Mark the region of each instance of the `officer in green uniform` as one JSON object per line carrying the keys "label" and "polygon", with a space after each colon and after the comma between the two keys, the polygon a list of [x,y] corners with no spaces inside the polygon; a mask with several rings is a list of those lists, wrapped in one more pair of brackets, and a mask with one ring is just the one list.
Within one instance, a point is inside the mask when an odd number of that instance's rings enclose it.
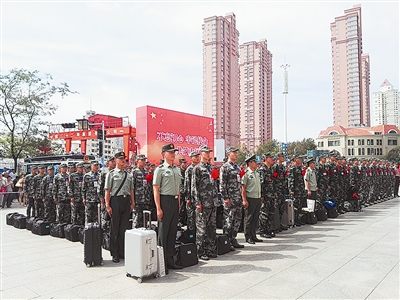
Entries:
{"label": "officer in green uniform", "polygon": [[158,244],[163,247],[166,270],[168,273],[168,268],[173,269],[181,269],[182,266],[175,264],[173,257],[175,253],[175,243],[177,231],[177,226],[179,214],[180,200],[180,191],[181,175],[180,168],[174,165],[175,155],[176,149],[173,144],[167,144],[162,147],[162,154],[165,161],[155,169],[153,181],[153,185],[154,197],[157,211],[158,225]]}
{"label": "officer in green uniform", "polygon": [[261,197],[261,181],[259,173],[256,171],[257,167],[256,156],[254,155],[245,160],[247,167],[246,173],[242,179],[242,193],[243,205],[245,208],[244,229],[246,241],[250,244],[255,244],[255,242],[262,242],[262,240],[256,237],[256,232],[259,216],[261,204],[263,200]]}
{"label": "officer in green uniform", "polygon": [[114,155],[116,159],[116,168],[112,170],[106,175],[105,186],[105,199],[107,211],[111,218],[110,239],[110,253],[113,258],[113,262],[118,263],[120,259],[124,259],[124,240],[125,230],[127,229],[131,212],[135,209],[134,193],[132,175],[126,171],[126,159],[124,152],[119,152]]}

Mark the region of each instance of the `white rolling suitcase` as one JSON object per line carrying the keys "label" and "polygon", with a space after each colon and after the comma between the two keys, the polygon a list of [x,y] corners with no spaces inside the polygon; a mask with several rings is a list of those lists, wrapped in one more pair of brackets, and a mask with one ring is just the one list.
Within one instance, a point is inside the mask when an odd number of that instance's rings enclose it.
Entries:
{"label": "white rolling suitcase", "polygon": [[[157,241],[156,232],[150,229],[151,211],[143,211],[144,223],[145,228],[132,229],[125,231],[125,266],[126,276],[129,277],[133,276],[137,278],[138,282],[141,283],[143,277],[153,276],[157,277],[158,260],[157,247]],[[148,217],[149,223],[146,222],[146,214]]]}

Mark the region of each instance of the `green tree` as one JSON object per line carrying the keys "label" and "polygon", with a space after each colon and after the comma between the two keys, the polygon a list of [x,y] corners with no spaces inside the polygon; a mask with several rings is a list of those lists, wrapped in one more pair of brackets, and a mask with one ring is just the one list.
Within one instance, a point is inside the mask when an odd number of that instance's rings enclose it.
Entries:
{"label": "green tree", "polygon": [[390,150],[383,158],[385,160],[387,160],[393,163],[399,164],[400,162],[400,147],[396,147],[396,148]]}
{"label": "green tree", "polygon": [[71,92],[67,83],[62,83],[56,86],[51,83],[52,79],[51,75],[47,74],[42,78],[37,70],[32,72],[24,69],[12,69],[8,75],[0,75],[0,86],[1,92],[0,115],[0,129],[5,135],[9,147],[8,154],[14,161],[15,170],[17,166],[17,159],[23,157],[24,149],[31,145],[33,140],[40,137],[41,130],[47,123],[44,119],[44,117],[54,114],[57,107],[49,101],[54,94],[59,94],[63,97],[75,92]]}
{"label": "green tree", "polygon": [[314,150],[318,147],[317,146],[312,138],[305,138],[301,141],[289,142],[287,148],[288,153],[288,157],[291,158],[294,154],[301,155],[305,155],[307,154],[307,150]]}
{"label": "green tree", "polygon": [[270,153],[274,156],[275,155],[280,152],[281,152],[281,147],[280,143],[277,140],[273,139],[275,140],[270,140],[267,142],[260,145],[256,148],[256,155],[260,156],[260,158],[263,154]]}
{"label": "green tree", "polygon": [[251,154],[251,151],[244,145],[246,144],[242,144],[239,146],[238,157],[237,163],[239,164],[244,162],[247,157]]}

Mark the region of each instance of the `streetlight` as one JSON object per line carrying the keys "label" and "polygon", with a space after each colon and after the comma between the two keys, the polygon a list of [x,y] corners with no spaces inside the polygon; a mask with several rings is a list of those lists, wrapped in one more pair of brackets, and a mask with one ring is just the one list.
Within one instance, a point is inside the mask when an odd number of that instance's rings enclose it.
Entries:
{"label": "streetlight", "polygon": [[284,69],[283,78],[283,85],[282,92],[284,96],[284,143],[287,144],[287,103],[288,85],[288,73],[287,68],[291,67],[289,66],[291,65],[286,64],[279,66]]}

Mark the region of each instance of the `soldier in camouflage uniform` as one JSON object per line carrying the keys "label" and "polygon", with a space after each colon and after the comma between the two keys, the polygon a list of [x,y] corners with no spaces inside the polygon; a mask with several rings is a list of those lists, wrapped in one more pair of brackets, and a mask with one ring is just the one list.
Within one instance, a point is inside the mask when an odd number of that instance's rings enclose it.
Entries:
{"label": "soldier in camouflage uniform", "polygon": [[225,150],[229,160],[220,167],[220,187],[221,197],[224,202],[224,214],[225,220],[223,229],[225,234],[227,234],[231,244],[231,248],[232,252],[236,248],[242,248],[245,246],[238,243],[236,239],[237,234],[241,223],[242,215],[241,181],[240,174],[240,170],[236,163],[238,156],[238,148],[230,147]]}
{"label": "soldier in camouflage uniform", "polygon": [[285,157],[283,153],[278,153],[277,156],[277,161],[273,167],[273,174],[275,181],[276,201],[276,205],[277,205],[280,217],[280,229],[283,230],[288,230],[288,227],[282,224],[282,217],[285,211],[286,201],[285,203],[286,197],[286,189],[287,189],[285,177],[286,171],[285,167],[283,164],[284,160],[285,162]]}
{"label": "soldier in camouflage uniform", "polygon": [[194,167],[198,164],[200,160],[199,156],[200,154],[196,152],[191,152],[189,156],[191,157],[192,164],[186,168],[185,174],[184,191],[186,205],[187,221],[187,228],[192,230],[196,228],[195,226],[196,222],[195,207],[193,200],[191,188],[192,180],[192,172]]}
{"label": "soldier in camouflage uniform", "polygon": [[39,218],[43,218],[44,214],[44,205],[42,199],[43,199],[40,188],[42,181],[46,174],[45,173],[45,167],[41,165],[38,167],[39,171],[39,175],[38,173],[33,179],[33,185],[34,195],[35,203],[34,201],[35,211],[35,217]]}
{"label": "soldier in camouflage uniform", "polygon": [[[98,192],[98,190],[100,175],[98,171],[99,165],[97,161],[91,161],[91,171],[87,173],[83,176],[83,182],[81,192],[81,196],[83,200],[83,203],[85,207],[85,224],[96,222],[98,222],[98,205],[100,202],[100,198]],[[105,203],[103,199],[102,203],[103,207]]]}
{"label": "soldier in camouflage uniform", "polygon": [[37,167],[35,166],[31,166],[31,173],[26,176],[23,188],[24,196],[26,197],[27,211],[27,218],[34,217],[35,217],[34,202],[34,196],[33,179],[37,174]]}
{"label": "soldier in camouflage uniform", "polygon": [[201,260],[209,260],[210,257],[213,258],[217,257],[216,244],[216,208],[218,204],[218,201],[216,196],[218,192],[216,182],[211,176],[212,168],[210,164],[210,152],[212,152],[208,146],[204,145],[199,148],[201,159],[200,163],[193,167],[191,187],[192,197],[196,210],[196,242],[198,255]]}
{"label": "soldier in camouflage uniform", "polygon": [[99,179],[97,192],[99,196],[101,204],[102,204],[101,209],[102,228],[106,231],[109,231],[110,227],[110,219],[105,206],[105,193],[104,188],[106,176],[107,175],[109,171],[113,170],[116,166],[115,157],[112,157],[108,159],[107,164],[107,168],[104,168],[101,172]]}
{"label": "soldier in camouflage uniform", "polygon": [[83,172],[83,163],[76,163],[76,172],[72,173],[69,178],[68,193],[71,198],[71,204],[72,224],[79,225],[84,225],[85,221],[85,206],[82,200],[82,186],[84,173]]}
{"label": "soldier in camouflage uniform", "polygon": [[370,179],[371,173],[370,167],[369,166],[369,162],[367,159],[363,159],[362,162],[362,168],[361,166],[362,172],[362,179],[361,188],[362,192],[361,199],[361,205],[364,206],[368,207],[370,205],[369,202],[369,194],[371,187]]}
{"label": "soldier in camouflage uniform", "polygon": [[[185,190],[184,191],[185,174],[187,166],[187,162],[185,158],[184,158],[179,159],[179,160],[181,175],[180,192],[181,198],[182,200],[186,199]],[[180,203],[179,218],[179,222],[182,226],[187,224],[187,222],[186,201],[181,201]]]}
{"label": "soldier in camouflage uniform", "polygon": [[42,200],[44,204],[44,219],[45,219],[51,222],[55,222],[56,220],[56,206],[53,199],[53,195],[54,175],[54,167],[52,166],[48,166],[47,169],[47,173],[48,173],[43,179],[41,185],[41,190]]}
{"label": "soldier in camouflage uniform", "polygon": [[329,174],[328,169],[326,165],[326,158],[325,156],[321,156],[319,160],[319,165],[316,170],[317,180],[318,191],[317,192],[317,208],[323,207],[325,202],[328,198],[328,192],[329,178]]}
{"label": "soldier in camouflage uniform", "polygon": [[360,201],[360,194],[359,196],[363,176],[362,171],[362,170],[359,165],[359,161],[356,157],[353,161],[353,164],[350,170],[350,193],[352,198],[352,202],[353,210],[355,211],[359,211],[361,210]]}
{"label": "soldier in camouflage uniform", "polygon": [[150,205],[149,188],[152,189],[151,182],[149,184],[149,175],[148,171],[144,167],[147,159],[144,154],[140,154],[136,156],[137,167],[132,171],[133,181],[133,187],[135,195],[135,201],[136,205],[134,213],[135,215],[133,219],[135,221],[132,227],[137,228],[144,227],[143,220],[143,210],[150,210]]}
{"label": "soldier in camouflage uniform", "polygon": [[346,212],[344,206],[344,202],[347,198],[346,185],[346,172],[347,170],[345,166],[345,161],[344,157],[341,157],[337,158],[337,169],[338,183],[337,200],[336,205],[337,203],[337,209],[339,213],[343,214]]}
{"label": "soldier in camouflage uniform", "polygon": [[328,188],[329,192],[329,196],[330,200],[334,202],[337,206],[339,202],[338,197],[339,197],[338,193],[339,187],[338,188],[339,183],[337,167],[338,167],[336,161],[336,153],[332,151],[329,155],[329,160],[326,165],[328,171],[329,177],[329,184]]}
{"label": "soldier in camouflage uniform", "polygon": [[67,173],[66,174],[67,169],[67,165],[63,162],[59,167],[59,173],[55,176],[54,180],[53,191],[53,197],[54,201],[57,206],[57,221],[59,222],[71,224],[71,207],[70,198],[68,194],[68,189],[69,177]]}
{"label": "soldier in camouflage uniform", "polygon": [[259,231],[261,237],[270,238],[275,236],[275,233],[273,231],[273,223],[275,212],[275,203],[277,196],[275,188],[275,180],[273,168],[274,163],[273,158],[270,153],[263,154],[263,163],[259,170],[261,181],[261,196],[264,200],[261,206],[259,217]]}
{"label": "soldier in camouflage uniform", "polygon": [[288,182],[288,189],[290,194],[293,199],[295,219],[295,225],[300,226],[305,224],[299,219],[299,215],[302,209],[302,204],[305,199],[305,195],[304,182],[302,172],[302,160],[300,156],[294,156],[294,165],[290,168],[287,176]]}

